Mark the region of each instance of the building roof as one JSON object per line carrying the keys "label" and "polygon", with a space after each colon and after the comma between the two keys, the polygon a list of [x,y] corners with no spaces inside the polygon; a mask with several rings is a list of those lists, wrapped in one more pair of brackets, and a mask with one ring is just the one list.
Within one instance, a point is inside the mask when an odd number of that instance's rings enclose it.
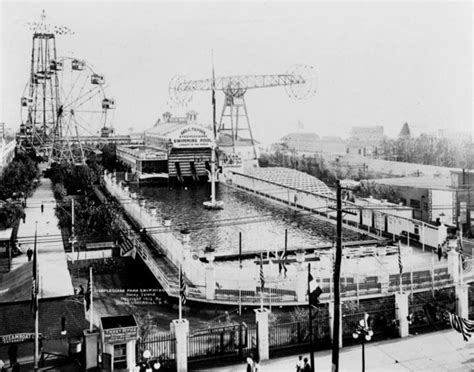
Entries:
{"label": "building roof", "polygon": [[319,140],[320,138],[316,133],[312,132],[294,132],[286,135],[281,139],[282,141],[293,140],[297,140],[312,141]]}
{"label": "building roof", "polygon": [[253,168],[248,174],[253,177],[269,182],[275,183],[284,186],[293,188],[298,190],[330,196],[334,196],[333,192],[328,187],[325,183],[321,181],[317,178],[303,172],[287,168],[279,167],[268,167],[266,168]]}
{"label": "building roof", "polygon": [[114,316],[102,317],[101,320],[102,328],[105,329],[109,329],[127,327],[137,326],[137,324],[135,319],[133,315],[123,315],[119,316]]}
{"label": "building roof", "polygon": [[[85,318],[83,299],[78,296],[72,296],[70,297],[65,297],[42,300],[39,303],[39,332],[48,339],[55,339],[75,337],[82,335],[83,330],[87,328],[88,324]],[[34,332],[34,317],[31,308],[31,301],[4,304],[0,304],[0,335],[5,335]],[[67,336],[61,336],[61,318],[66,317],[65,327],[67,331]]]}
{"label": "building roof", "polygon": [[368,182],[372,182],[378,184],[393,186],[405,187],[418,188],[440,190],[455,190],[450,185],[450,179],[445,177],[422,176],[420,177],[410,177],[388,178],[368,180]]}
{"label": "building roof", "polygon": [[0,303],[6,302],[23,301],[31,299],[32,277],[33,272],[32,267],[32,262],[27,262],[16,269],[5,274],[0,274]]}

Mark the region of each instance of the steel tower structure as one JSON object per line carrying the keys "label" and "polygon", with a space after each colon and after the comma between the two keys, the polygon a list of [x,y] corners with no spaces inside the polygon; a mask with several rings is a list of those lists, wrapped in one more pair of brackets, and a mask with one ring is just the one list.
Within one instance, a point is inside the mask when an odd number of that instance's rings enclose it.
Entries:
{"label": "steel tower structure", "polygon": [[254,148],[254,154],[256,158],[255,142],[252,131],[245,99],[245,94],[248,90],[262,88],[269,88],[283,86],[290,98],[299,99],[305,99],[315,94],[316,90],[315,76],[313,67],[304,65],[296,65],[289,69],[286,74],[266,75],[248,75],[221,77],[213,79],[189,80],[181,76],[176,76],[170,81],[169,92],[171,99],[178,104],[186,104],[191,100],[193,91],[211,91],[214,83],[215,91],[222,91],[225,97],[217,130],[221,141],[223,136],[229,139],[234,152],[237,141],[249,141]]}

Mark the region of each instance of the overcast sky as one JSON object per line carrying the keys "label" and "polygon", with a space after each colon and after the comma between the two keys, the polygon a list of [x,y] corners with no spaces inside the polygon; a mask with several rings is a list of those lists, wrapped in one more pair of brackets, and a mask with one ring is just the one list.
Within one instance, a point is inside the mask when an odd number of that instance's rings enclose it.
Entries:
{"label": "overcast sky", "polygon": [[[281,87],[250,91],[245,95],[255,137],[264,143],[271,142],[296,129],[298,121],[304,124],[305,130],[324,135],[348,135],[352,126],[384,125],[387,135],[397,135],[404,121],[420,130],[435,131],[439,128],[472,131],[473,6],[471,2],[321,2],[210,2],[198,1],[179,3],[157,2],[1,2],[1,102],[0,121],[16,129],[20,122],[19,102],[28,79],[31,49],[31,34],[25,24],[39,19],[42,9],[46,10],[49,23],[67,26],[76,32],[73,36],[58,36],[57,46],[59,56],[74,56],[84,59],[107,78],[107,94],[116,99],[117,106],[113,120],[118,132],[125,132],[131,127],[138,131],[151,127],[156,119],[167,109],[169,80],[176,75],[185,75],[194,79],[211,77],[211,48],[214,52],[216,76],[240,74],[282,74],[292,65],[300,63],[314,66],[317,72],[318,92],[306,101],[292,101]],[[199,112],[199,120],[207,125],[211,121],[210,92],[196,92],[188,108]],[[218,94],[218,113],[224,97]],[[176,114],[185,113],[185,108],[171,110]]]}

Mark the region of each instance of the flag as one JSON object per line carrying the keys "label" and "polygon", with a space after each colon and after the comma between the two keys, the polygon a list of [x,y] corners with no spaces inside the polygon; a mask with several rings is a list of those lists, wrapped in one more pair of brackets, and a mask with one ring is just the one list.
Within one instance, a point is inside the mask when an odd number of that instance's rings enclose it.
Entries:
{"label": "flag", "polygon": [[182,271],[182,267],[180,265],[179,280],[179,294],[181,303],[183,306],[186,302],[186,289],[187,289],[184,276]]}
{"label": "flag", "polygon": [[285,262],[287,258],[287,254],[286,249],[282,254],[280,258],[279,265],[279,274],[280,272],[280,275],[283,270],[286,277],[287,269],[285,263]]}
{"label": "flag", "polygon": [[35,228],[34,247],[33,257],[32,280],[32,299],[31,308],[35,315],[38,309],[38,295],[39,291],[38,274],[37,249],[37,231]]}
{"label": "flag", "polygon": [[91,305],[92,297],[92,285],[90,277],[87,286],[86,292],[84,296],[85,305],[86,307],[86,311],[89,311]]}
{"label": "flag", "polygon": [[402,275],[403,271],[403,267],[401,255],[401,244],[399,239],[398,244],[398,262],[400,275]]}
{"label": "flag", "polygon": [[265,280],[263,270],[263,260],[262,255],[261,253],[260,260],[260,271],[259,275],[261,291],[263,292],[265,283]]}
{"label": "flag", "polygon": [[474,330],[474,321],[462,318],[454,314],[449,312],[445,312],[445,317],[447,317],[452,328],[463,335],[463,339],[467,342],[471,336],[471,334]]}
{"label": "flag", "polygon": [[321,287],[317,286],[316,287],[316,282],[310,272],[308,272],[308,286],[309,294],[308,292],[309,298],[309,305],[312,306],[317,307],[319,303],[319,297],[322,293]]}
{"label": "flag", "polygon": [[215,83],[215,75],[214,68],[213,53],[212,56],[212,98],[213,118],[213,128],[214,140],[215,140],[217,136],[216,129],[216,107],[215,92],[216,88]]}

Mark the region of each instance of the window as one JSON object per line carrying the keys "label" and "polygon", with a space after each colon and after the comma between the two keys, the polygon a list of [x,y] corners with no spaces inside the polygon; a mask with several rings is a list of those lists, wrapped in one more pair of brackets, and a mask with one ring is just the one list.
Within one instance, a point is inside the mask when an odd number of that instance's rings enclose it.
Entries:
{"label": "window", "polygon": [[122,369],[127,368],[127,349],[126,344],[118,344],[114,345],[114,358],[113,362],[114,366],[114,369]]}
{"label": "window", "polygon": [[419,200],[411,199],[410,200],[410,207],[412,207],[416,209],[420,209],[420,202]]}

